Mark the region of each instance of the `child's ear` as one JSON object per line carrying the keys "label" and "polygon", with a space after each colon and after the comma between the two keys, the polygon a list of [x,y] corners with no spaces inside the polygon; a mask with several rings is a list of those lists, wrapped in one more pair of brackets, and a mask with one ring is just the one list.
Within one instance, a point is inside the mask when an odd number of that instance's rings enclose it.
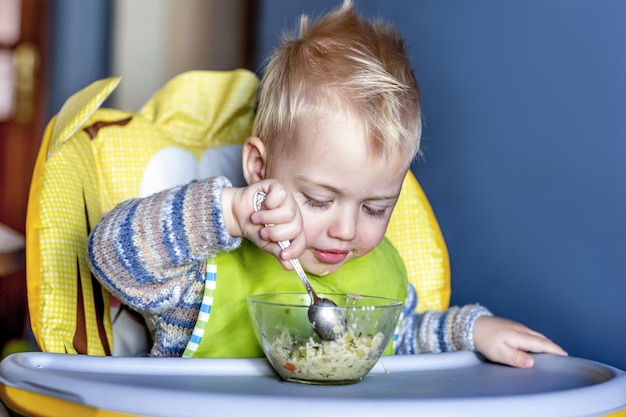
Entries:
{"label": "child's ear", "polygon": [[242,152],[242,163],[243,175],[248,185],[259,181],[265,179],[266,159],[266,149],[265,145],[261,140],[261,139],[255,136],[251,136],[246,139],[243,145]]}

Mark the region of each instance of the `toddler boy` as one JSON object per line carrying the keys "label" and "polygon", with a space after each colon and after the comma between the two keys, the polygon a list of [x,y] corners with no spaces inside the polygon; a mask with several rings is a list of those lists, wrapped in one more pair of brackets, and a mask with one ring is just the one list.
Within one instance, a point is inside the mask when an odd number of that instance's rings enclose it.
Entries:
{"label": "toddler boy", "polygon": [[[182,356],[189,344],[206,288],[209,316],[193,354],[214,357],[245,357],[264,356],[252,330],[246,303],[248,295],[266,292],[303,292],[300,284],[288,261],[298,257],[317,291],[374,295],[406,300],[402,320],[394,339],[394,354],[463,350],[478,350],[491,360],[519,367],[532,367],[533,359],[526,351],[565,354],[563,350],[542,335],[512,321],[494,317],[481,305],[456,306],[442,313],[431,311],[418,315],[414,310],[417,295],[407,279],[401,259],[384,235],[407,171],[419,150],[421,130],[419,89],[401,40],[394,29],[384,23],[360,18],[348,0],[339,8],[312,22],[303,16],[298,37],[285,40],[272,54],[261,83],[259,104],[252,135],[243,143],[242,166],[247,187],[234,188],[226,177],[208,178],[121,204],[102,219],[89,238],[89,261],[96,278],[114,295],[144,316],[153,337],[152,356]],[[261,211],[254,212],[253,195],[260,191],[268,195]],[[292,242],[286,249],[280,249],[279,240]]]}

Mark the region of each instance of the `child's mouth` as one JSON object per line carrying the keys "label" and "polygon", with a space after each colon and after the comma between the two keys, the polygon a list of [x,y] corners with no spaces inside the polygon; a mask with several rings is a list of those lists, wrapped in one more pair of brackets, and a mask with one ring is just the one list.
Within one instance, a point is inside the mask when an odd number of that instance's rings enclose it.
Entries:
{"label": "child's mouth", "polygon": [[349,252],[345,251],[341,251],[323,250],[316,249],[313,251],[316,258],[320,261],[327,264],[335,264],[343,262],[347,257]]}

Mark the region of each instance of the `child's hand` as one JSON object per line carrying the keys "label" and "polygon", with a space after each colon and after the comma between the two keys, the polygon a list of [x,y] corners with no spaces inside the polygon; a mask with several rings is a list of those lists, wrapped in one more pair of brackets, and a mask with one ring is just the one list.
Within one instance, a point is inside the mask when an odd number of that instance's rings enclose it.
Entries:
{"label": "child's hand", "polygon": [[[231,236],[246,237],[262,249],[274,255],[288,269],[292,269],[289,260],[299,257],[303,252],[306,246],[306,241],[303,230],[303,222],[299,207],[292,195],[281,183],[275,180],[263,180],[246,187],[238,188],[223,188],[222,202],[227,228]],[[262,205],[262,210],[255,212],[253,203],[254,195],[258,190],[268,195]],[[290,241],[289,247],[283,250],[278,246],[278,241]]]}
{"label": "child's hand", "polygon": [[501,318],[489,316],[481,316],[475,321],[473,332],[474,343],[476,350],[483,354],[489,360],[520,368],[531,368],[534,364],[534,358],[526,352],[540,353],[549,353],[561,355],[568,355],[564,350],[540,333],[534,331],[519,323]]}

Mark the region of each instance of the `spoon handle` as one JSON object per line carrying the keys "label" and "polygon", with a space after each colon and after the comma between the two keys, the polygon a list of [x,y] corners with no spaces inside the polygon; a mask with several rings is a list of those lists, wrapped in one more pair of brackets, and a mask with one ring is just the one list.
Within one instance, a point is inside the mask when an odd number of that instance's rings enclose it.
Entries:
{"label": "spoon handle", "polygon": [[[290,262],[297,274],[302,283],[305,287],[308,293],[312,297],[312,301],[319,299],[319,298],[313,289],[298,259],[291,259]],[[256,192],[253,199],[254,209],[255,211],[259,211],[262,207],[262,202],[266,199],[266,194],[262,192]],[[277,243],[283,250],[290,246],[290,241],[281,241]]]}
{"label": "spoon handle", "polygon": [[[298,259],[291,259],[290,262],[297,274],[302,283],[305,287],[307,291],[315,301],[319,298],[311,286],[305,273]],[[291,243],[288,241],[282,241],[278,242],[279,246],[283,249],[287,248]]]}

